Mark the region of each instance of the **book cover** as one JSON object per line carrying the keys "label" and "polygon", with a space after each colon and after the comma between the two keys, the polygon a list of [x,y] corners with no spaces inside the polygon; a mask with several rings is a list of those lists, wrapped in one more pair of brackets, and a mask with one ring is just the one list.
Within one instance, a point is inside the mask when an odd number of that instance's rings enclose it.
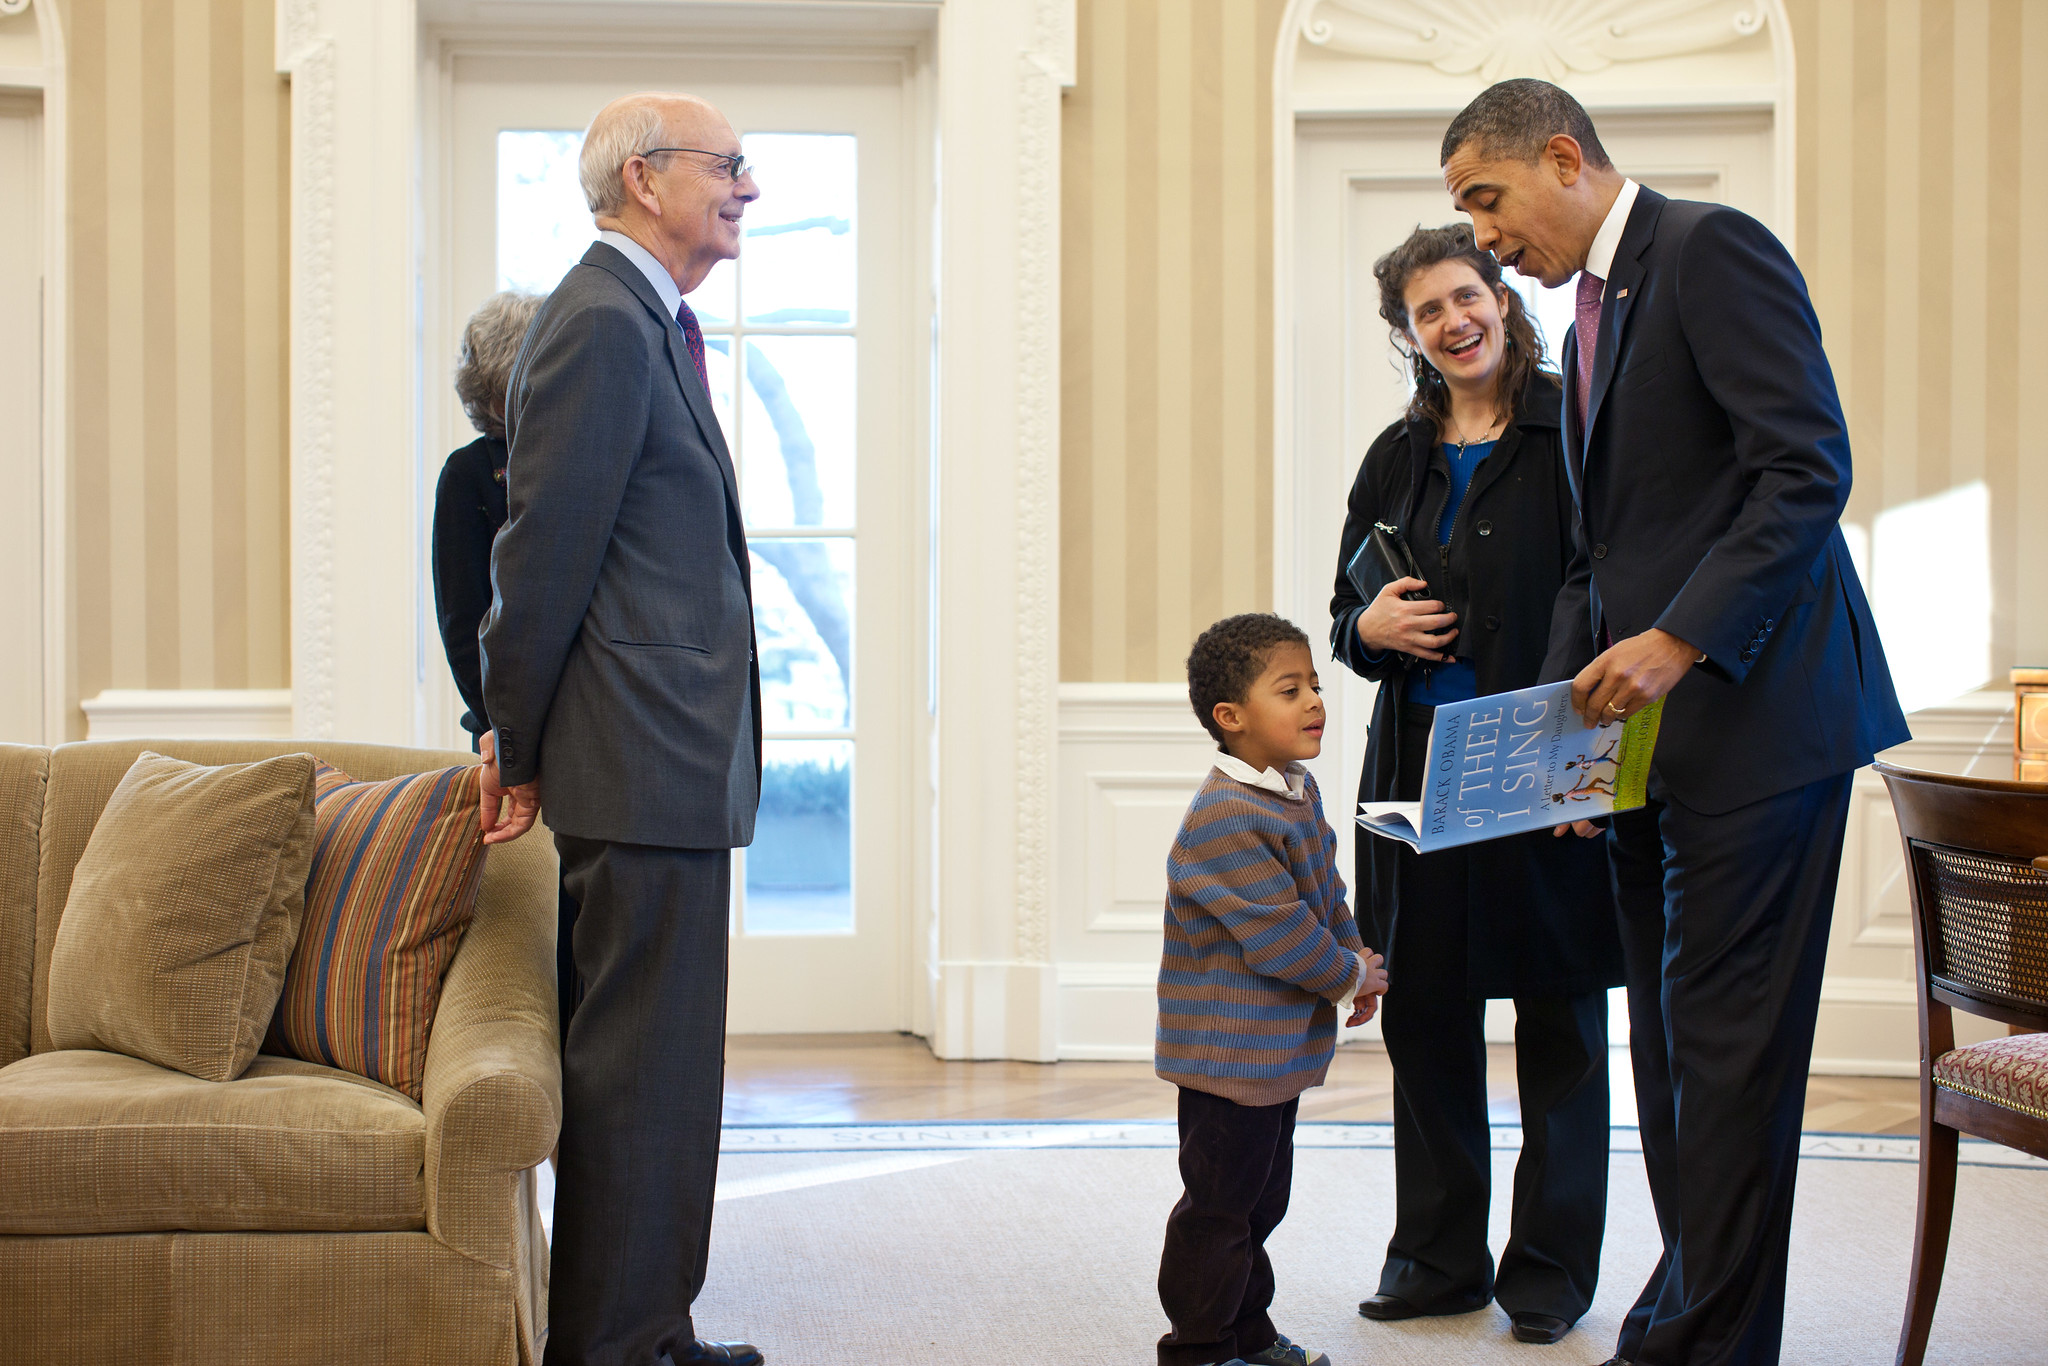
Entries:
{"label": "book cover", "polygon": [[1642,807],[1662,708],[1661,699],[1619,723],[1589,730],[1571,707],[1569,680],[1436,707],[1428,749],[1429,765],[1419,802],[1362,802],[1357,823],[1378,836],[1398,839],[1423,852],[1538,830]]}

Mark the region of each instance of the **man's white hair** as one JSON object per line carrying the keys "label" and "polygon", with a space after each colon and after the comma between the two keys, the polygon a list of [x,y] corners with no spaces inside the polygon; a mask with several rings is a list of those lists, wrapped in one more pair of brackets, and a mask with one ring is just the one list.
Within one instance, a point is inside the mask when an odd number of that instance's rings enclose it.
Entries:
{"label": "man's white hair", "polygon": [[614,100],[595,115],[585,135],[579,161],[579,180],[593,217],[616,217],[624,210],[627,195],[622,176],[626,163],[634,156],[664,143],[667,121],[662,105],[678,97],[645,91]]}

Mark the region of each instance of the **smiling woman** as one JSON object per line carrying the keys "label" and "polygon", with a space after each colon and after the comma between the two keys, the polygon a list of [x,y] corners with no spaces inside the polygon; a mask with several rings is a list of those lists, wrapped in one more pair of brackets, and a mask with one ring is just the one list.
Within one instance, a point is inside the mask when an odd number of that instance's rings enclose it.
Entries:
{"label": "smiling woman", "polygon": [[[1607,1121],[1606,988],[1620,980],[1620,960],[1603,851],[1594,842],[1540,832],[1426,855],[1377,839],[1355,845],[1357,913],[1366,943],[1385,946],[1391,983],[1381,1027],[1396,1078],[1397,1222],[1377,1291],[1359,1310],[1373,1320],[1465,1312],[1497,1297],[1522,1341],[1557,1342],[1592,1302],[1601,1231],[1585,1214],[1604,1200],[1605,1160],[1598,1156]],[[1573,515],[1558,432],[1559,389],[1526,306],[1464,224],[1417,230],[1374,265],[1378,310],[1414,381],[1406,412],[1372,444],[1350,493],[1332,609],[1332,655],[1378,686],[1359,799],[1416,799],[1435,706],[1535,684],[1547,649],[1551,608],[1569,559]],[[1525,1142],[1510,1244],[1496,1269],[1486,1244],[1490,1175],[1482,1038],[1486,999],[1514,998],[1525,1136]],[[1420,548],[1421,578],[1375,572],[1367,535],[1381,524]]]}

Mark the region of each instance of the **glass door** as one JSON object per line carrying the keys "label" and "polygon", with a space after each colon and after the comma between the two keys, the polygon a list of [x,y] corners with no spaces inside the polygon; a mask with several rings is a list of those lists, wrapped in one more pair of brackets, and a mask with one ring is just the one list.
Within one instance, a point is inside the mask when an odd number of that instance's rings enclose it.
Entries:
{"label": "glass door", "polygon": [[[525,64],[458,70],[455,98],[458,181],[465,154],[481,153],[492,183],[456,187],[451,207],[457,292],[480,298],[497,288],[547,293],[596,235],[577,184],[576,163],[587,117],[617,92],[666,86],[705,95],[731,117],[763,194],[746,212],[741,259],[721,264],[688,300],[703,326],[714,406],[736,464],[749,543],[763,691],[765,766],[755,843],[735,854],[731,1030],[738,1033],[896,1028],[907,1022],[902,966],[906,868],[900,851],[912,669],[907,666],[910,547],[907,518],[902,275],[895,250],[902,237],[899,92],[873,86],[689,84],[670,66],[659,77],[592,60],[571,80],[539,80]],[[461,279],[465,240],[488,246],[492,270]],[[591,81],[594,64],[616,79]]]}

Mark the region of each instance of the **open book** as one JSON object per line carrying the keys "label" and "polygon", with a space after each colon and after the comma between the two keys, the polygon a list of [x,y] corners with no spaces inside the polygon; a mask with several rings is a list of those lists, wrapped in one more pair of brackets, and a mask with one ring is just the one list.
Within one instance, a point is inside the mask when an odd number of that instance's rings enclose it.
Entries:
{"label": "open book", "polygon": [[1661,698],[1621,723],[1589,730],[1571,707],[1571,683],[1565,681],[1436,707],[1427,754],[1429,759],[1420,802],[1362,802],[1357,823],[1371,833],[1404,841],[1421,852],[1497,838],[1642,807],[1662,706]]}

